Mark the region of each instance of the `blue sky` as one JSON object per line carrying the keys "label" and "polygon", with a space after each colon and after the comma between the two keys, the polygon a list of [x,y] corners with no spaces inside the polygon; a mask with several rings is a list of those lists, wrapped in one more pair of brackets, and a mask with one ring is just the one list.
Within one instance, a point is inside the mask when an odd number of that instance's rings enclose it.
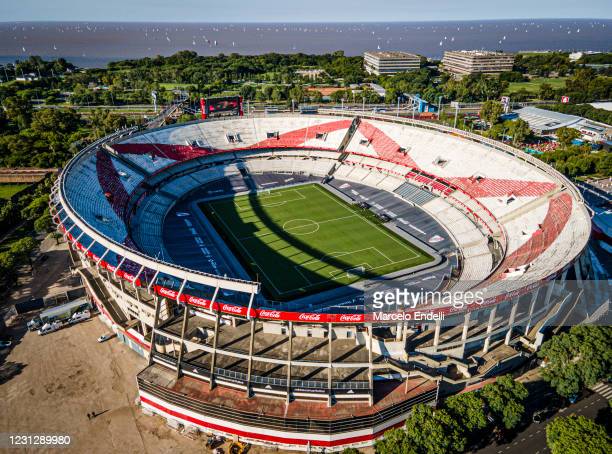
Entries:
{"label": "blue sky", "polygon": [[612,18],[612,0],[503,0],[438,0],[431,2],[420,0],[94,0],[0,0],[0,21],[67,21],[71,20],[86,21],[148,21],[231,22],[309,22],[374,21],[468,20],[522,18]]}

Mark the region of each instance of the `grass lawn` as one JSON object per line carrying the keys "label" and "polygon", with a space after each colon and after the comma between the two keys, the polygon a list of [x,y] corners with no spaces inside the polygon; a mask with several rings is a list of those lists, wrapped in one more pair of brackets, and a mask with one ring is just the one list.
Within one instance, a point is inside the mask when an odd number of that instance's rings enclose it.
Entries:
{"label": "grass lawn", "polygon": [[31,185],[28,184],[0,184],[0,199],[4,199],[8,200],[15,194],[23,190]]}
{"label": "grass lawn", "polygon": [[160,87],[164,88],[167,90],[181,89],[185,89],[191,87],[195,87],[195,84],[179,83],[159,83]]}
{"label": "grass lawn", "polygon": [[259,278],[267,295],[275,300],[287,300],[355,282],[367,278],[373,278],[432,261],[433,258],[386,228],[369,212],[348,204],[319,185],[309,184],[202,203],[200,207],[251,273],[253,278]]}
{"label": "grass lawn", "polygon": [[567,77],[553,78],[546,78],[542,77],[540,78],[535,78],[527,82],[511,82],[506,90],[506,94],[509,94],[520,91],[521,89],[525,89],[531,93],[538,93],[540,87],[543,83],[547,83],[551,85],[555,89],[564,88]]}

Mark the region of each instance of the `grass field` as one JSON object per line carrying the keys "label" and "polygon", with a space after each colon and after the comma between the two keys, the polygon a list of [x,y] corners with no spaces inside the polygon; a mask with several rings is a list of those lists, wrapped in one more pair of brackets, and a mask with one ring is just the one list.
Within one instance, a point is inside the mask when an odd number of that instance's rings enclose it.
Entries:
{"label": "grass field", "polygon": [[513,82],[509,84],[506,94],[510,94],[524,89],[531,93],[538,94],[540,87],[543,83],[547,83],[551,85],[554,89],[565,88],[565,83],[566,77],[552,78],[542,78],[535,78],[527,82]]}
{"label": "grass field", "polygon": [[159,85],[167,90],[182,89],[187,89],[191,87],[195,87],[195,84],[179,83],[160,83]]}
{"label": "grass field", "polygon": [[15,194],[21,191],[29,186],[29,184],[0,184],[0,199],[4,199],[7,200],[11,198]]}
{"label": "grass field", "polygon": [[389,230],[372,217],[370,213],[346,203],[317,184],[309,184],[208,202],[201,204],[201,208],[220,233],[227,241],[255,278],[259,278],[268,296],[278,300],[287,300],[335,287],[352,283],[365,278],[373,278],[432,261],[432,257]]}

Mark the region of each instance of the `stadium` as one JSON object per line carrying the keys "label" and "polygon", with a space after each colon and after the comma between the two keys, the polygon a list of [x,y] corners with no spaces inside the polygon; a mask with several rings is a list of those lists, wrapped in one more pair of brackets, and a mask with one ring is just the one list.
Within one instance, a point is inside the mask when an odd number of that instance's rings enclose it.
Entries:
{"label": "stadium", "polygon": [[[427,122],[395,116],[345,110],[242,116],[241,108],[234,116],[209,116],[204,121],[118,131],[79,151],[62,172],[52,192],[51,207],[58,228],[72,245],[75,265],[103,319],[126,344],[148,359],[148,366],[137,375],[142,411],[159,415],[181,430],[223,434],[257,444],[299,450],[322,448],[334,450],[370,444],[387,429],[401,425],[415,403],[435,404],[440,396],[470,388],[512,367],[541,344],[548,328],[571,310],[579,296],[566,282],[587,278],[590,265],[585,250],[591,229],[590,217],[580,193],[562,174],[520,150],[479,135]],[[387,288],[482,293],[478,304],[444,304],[423,298],[417,306],[378,319],[367,301],[374,290]],[[396,316],[417,313],[423,318]]]}

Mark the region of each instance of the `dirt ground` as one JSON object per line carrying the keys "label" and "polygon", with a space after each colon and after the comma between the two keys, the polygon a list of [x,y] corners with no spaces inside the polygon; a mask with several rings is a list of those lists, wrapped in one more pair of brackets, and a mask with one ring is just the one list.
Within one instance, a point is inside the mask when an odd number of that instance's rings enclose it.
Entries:
{"label": "dirt ground", "polygon": [[[32,270],[27,264],[18,271],[18,284],[3,302],[4,305],[9,305],[32,298],[52,296],[78,286],[78,279],[70,274],[70,260],[67,243],[62,240],[58,243],[50,234],[41,242],[40,253],[34,261]],[[40,260],[44,254],[46,260]]]}
{"label": "dirt ground", "polygon": [[[203,440],[192,440],[167,427],[162,418],[143,415],[135,403],[137,392],[135,376],[146,364],[145,360],[115,339],[99,344],[95,339],[108,330],[98,318],[41,337],[34,332],[23,333],[23,329],[14,333],[15,344],[11,351],[0,359],[0,432],[60,433],[70,435],[72,442],[67,452],[90,453],[145,453],[164,452],[183,453],[204,451]],[[86,416],[90,412],[101,414],[90,421]]]}

